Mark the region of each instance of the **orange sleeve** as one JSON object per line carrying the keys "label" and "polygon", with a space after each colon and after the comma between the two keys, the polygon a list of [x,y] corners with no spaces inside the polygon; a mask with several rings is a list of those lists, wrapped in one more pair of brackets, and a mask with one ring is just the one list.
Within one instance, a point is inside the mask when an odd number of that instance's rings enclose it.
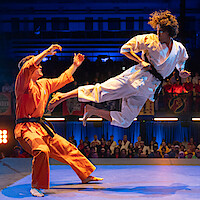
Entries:
{"label": "orange sleeve", "polygon": [[[47,89],[48,87],[49,93],[52,93],[63,87],[67,84],[74,81],[74,79],[70,73],[69,74],[68,70],[67,70],[61,74],[58,78],[48,79],[46,79]],[[41,80],[42,82],[42,79]]]}
{"label": "orange sleeve", "polygon": [[32,75],[33,74],[35,70],[39,68],[39,66],[35,65],[34,61],[35,60],[31,59],[25,63],[18,74],[16,80],[15,86],[15,90],[17,94],[22,93],[24,93],[27,89],[29,85]]}

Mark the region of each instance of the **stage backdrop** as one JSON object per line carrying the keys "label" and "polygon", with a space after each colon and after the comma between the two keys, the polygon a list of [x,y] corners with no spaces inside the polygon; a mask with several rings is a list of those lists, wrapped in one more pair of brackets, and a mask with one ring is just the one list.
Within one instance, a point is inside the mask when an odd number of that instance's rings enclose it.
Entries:
{"label": "stage backdrop", "polygon": [[149,144],[153,136],[156,137],[159,146],[164,138],[168,142],[172,143],[173,141],[177,141],[182,142],[185,136],[188,141],[192,136],[198,145],[200,142],[200,122],[157,122],[151,121],[141,122],[137,121],[133,122],[131,126],[125,129],[110,125],[110,123],[106,121],[93,123],[94,122],[87,122],[87,126],[83,128],[82,122],[76,122],[70,121],[68,122],[53,122],[57,133],[61,135],[67,139],[74,134],[75,139],[77,140],[77,144],[79,144],[80,139],[84,139],[87,135],[90,141],[92,141],[95,134],[97,135],[99,139],[104,135],[105,139],[109,140],[111,135],[114,135],[114,140],[118,143],[118,139],[122,139],[125,134],[128,136],[128,140],[134,143],[137,141],[137,136],[141,135],[147,146]]}

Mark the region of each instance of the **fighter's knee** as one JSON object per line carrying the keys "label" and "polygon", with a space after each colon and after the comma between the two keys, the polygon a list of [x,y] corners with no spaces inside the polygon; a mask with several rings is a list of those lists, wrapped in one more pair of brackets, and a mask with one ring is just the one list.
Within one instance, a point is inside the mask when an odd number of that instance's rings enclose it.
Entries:
{"label": "fighter's knee", "polygon": [[132,119],[129,119],[125,118],[122,123],[122,127],[124,128],[128,128],[132,123],[134,120],[135,119],[130,118]]}

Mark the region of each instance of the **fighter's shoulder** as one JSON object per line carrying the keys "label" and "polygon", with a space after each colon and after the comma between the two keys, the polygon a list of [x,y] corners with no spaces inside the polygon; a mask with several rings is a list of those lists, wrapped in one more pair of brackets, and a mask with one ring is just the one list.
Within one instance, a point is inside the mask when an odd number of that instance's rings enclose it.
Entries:
{"label": "fighter's shoulder", "polygon": [[181,49],[185,49],[184,45],[180,42],[175,40],[173,40],[174,44]]}
{"label": "fighter's shoulder", "polygon": [[157,35],[153,33],[148,33],[150,34],[145,34],[141,35],[142,39],[143,37],[144,43],[148,45],[149,44],[154,43],[156,43],[154,42],[159,43],[159,40]]}

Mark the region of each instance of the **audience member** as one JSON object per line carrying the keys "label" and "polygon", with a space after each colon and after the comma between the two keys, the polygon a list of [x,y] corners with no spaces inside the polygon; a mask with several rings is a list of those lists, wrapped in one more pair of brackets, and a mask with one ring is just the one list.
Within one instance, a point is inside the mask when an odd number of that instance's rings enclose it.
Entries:
{"label": "audience member", "polygon": [[110,137],[110,140],[109,140],[111,144],[110,146],[111,154],[114,154],[114,150],[117,145],[118,144],[114,141],[114,137],[112,134]]}
{"label": "audience member", "polygon": [[127,157],[127,153],[125,148],[122,148],[120,152],[120,158],[126,158]]}
{"label": "audience member", "polygon": [[114,155],[111,156],[114,158],[119,158],[120,156],[120,148],[116,147],[114,151]]}
{"label": "audience member", "polygon": [[78,148],[82,153],[82,151],[84,148],[84,144],[82,139],[81,139],[78,146]]}
{"label": "audience member", "polygon": [[97,146],[96,147],[100,145],[101,145],[101,143],[98,139],[97,135],[94,135],[94,139],[91,143],[90,146],[95,146],[93,147]]}
{"label": "audience member", "polygon": [[141,136],[139,136],[138,135],[137,140],[135,144],[134,143],[134,147],[136,147],[136,144],[137,142],[137,147],[140,148],[141,144],[141,142],[144,142],[141,140]]}
{"label": "audience member", "polygon": [[129,148],[130,141],[128,141],[127,136],[128,135],[124,135],[123,138],[122,143],[121,150],[124,149],[125,149],[127,153],[128,150],[128,146]]}

